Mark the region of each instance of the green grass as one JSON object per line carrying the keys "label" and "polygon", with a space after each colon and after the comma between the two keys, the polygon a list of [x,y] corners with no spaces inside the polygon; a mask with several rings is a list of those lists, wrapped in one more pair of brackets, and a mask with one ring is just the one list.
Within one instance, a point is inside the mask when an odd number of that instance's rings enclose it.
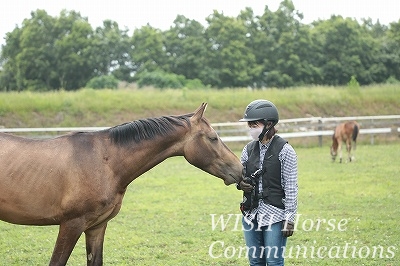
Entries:
{"label": "green grass", "polygon": [[[400,265],[400,230],[398,225],[400,217],[400,194],[398,158],[400,157],[400,144],[396,143],[392,145],[358,145],[355,162],[345,164],[331,163],[328,148],[296,148],[299,164],[299,216],[297,230],[293,237],[289,238],[287,248],[293,247],[292,257],[286,258],[286,265]],[[239,204],[242,194],[233,186],[226,187],[221,180],[209,175],[190,165],[181,156],[167,160],[146,173],[131,184],[126,194],[121,211],[108,225],[104,248],[104,265],[138,265],[142,266],[167,265],[248,265],[244,254],[239,258],[239,248],[244,246],[242,233],[236,225],[236,218],[240,217]],[[38,227],[13,225],[0,222],[0,265],[44,265],[48,264],[59,227]],[[70,258],[68,265],[86,265],[84,241],[83,235],[78,242]],[[212,214],[226,218],[233,214],[223,231],[220,225],[213,229]],[[379,258],[379,253],[373,258],[373,249],[382,246],[383,258]],[[327,247],[324,259],[318,258],[317,250]],[[209,253],[211,245],[213,256],[223,255],[219,258],[212,258]],[[318,219],[329,221],[318,226]],[[347,245],[347,258],[343,258],[344,249]],[[297,247],[301,247],[301,253],[296,257]],[[328,258],[329,249],[331,255],[339,258]],[[232,258],[224,258],[224,252]]]}
{"label": "green grass", "polygon": [[242,117],[245,108],[249,102],[256,99],[263,98],[273,101],[279,109],[281,119],[311,116],[340,116],[397,114],[400,106],[400,85],[375,85],[361,88],[357,93],[345,87],[307,87],[281,90],[277,89],[259,90],[251,91],[247,89],[222,89],[178,90],[134,89],[102,90],[84,89],[76,91],[43,92],[39,93],[29,92],[0,92],[0,126],[13,127],[106,126],[110,126],[137,119],[165,115],[182,114],[192,112],[203,102],[208,102],[207,117],[211,122],[221,122],[236,121]]}
{"label": "green grass", "polygon": [[[390,139],[391,145],[369,145],[368,136],[361,135],[356,153],[357,161],[350,164],[330,163],[328,141],[324,138],[323,149],[307,143],[311,140],[290,140],[295,146],[299,156],[299,229],[288,243],[288,248],[292,247],[294,254],[286,260],[288,265],[399,265],[400,233],[398,226],[400,202],[397,159],[400,155],[400,146],[397,139]],[[171,158],[153,169],[132,183],[126,194],[121,212],[110,222],[107,230],[104,251],[104,265],[247,265],[246,257],[231,253],[244,245],[242,234],[235,223],[240,214],[238,207],[242,194],[233,187],[225,187],[221,181],[191,166],[182,158]],[[398,85],[378,85],[360,88],[357,92],[348,88],[317,87],[280,90],[274,89],[251,91],[245,89],[163,90],[145,89],[94,90],[85,89],[74,92],[65,91],[40,93],[26,92],[0,93],[0,127],[110,126],[140,118],[192,112],[203,102],[209,102],[205,116],[212,122],[236,121],[242,117],[245,106],[254,99],[263,98],[271,100],[278,106],[281,119],[311,116],[341,116],[398,114],[400,106],[400,89]],[[42,227],[20,226],[0,222],[0,265],[46,265],[49,261],[59,227]],[[332,248],[331,254],[348,245],[348,256],[355,250],[356,257],[365,256],[367,249],[382,246],[388,258],[372,258],[372,254],[366,258],[320,259],[315,252],[324,247]],[[69,265],[86,265],[84,239],[82,235],[71,256]],[[233,214],[225,230],[212,228],[211,213],[226,218]],[[223,241],[229,258],[210,258],[209,247],[214,243],[213,254],[217,256],[224,251],[219,241]],[[308,248],[305,255],[296,256],[296,247]],[[318,218],[329,221],[316,231]],[[238,152],[242,146],[238,143],[228,143]],[[337,230],[339,222],[346,223],[345,230]],[[387,248],[395,247],[393,259]],[[375,143],[389,143],[380,137]]]}

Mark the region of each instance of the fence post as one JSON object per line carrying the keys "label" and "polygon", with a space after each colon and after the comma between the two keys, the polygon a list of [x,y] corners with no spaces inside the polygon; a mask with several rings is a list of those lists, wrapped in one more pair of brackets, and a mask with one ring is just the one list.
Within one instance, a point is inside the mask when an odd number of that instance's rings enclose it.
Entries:
{"label": "fence post", "polygon": [[[320,118],[318,121],[318,131],[322,131],[322,121]],[[322,135],[320,135],[318,136],[319,142],[319,147],[322,147]]]}
{"label": "fence post", "polygon": [[[371,145],[374,145],[374,134],[373,133],[369,134],[371,135],[370,138]],[[374,119],[371,119],[371,124],[370,128],[373,128]]]}

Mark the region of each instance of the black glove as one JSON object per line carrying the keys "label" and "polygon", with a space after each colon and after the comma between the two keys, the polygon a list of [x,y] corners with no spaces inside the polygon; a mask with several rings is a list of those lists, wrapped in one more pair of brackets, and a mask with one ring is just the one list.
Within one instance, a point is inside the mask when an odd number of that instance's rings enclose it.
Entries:
{"label": "black glove", "polygon": [[237,189],[239,190],[243,190],[243,191],[248,193],[250,192],[254,189],[253,185],[243,181],[241,181],[241,182],[237,184]]}
{"label": "black glove", "polygon": [[288,237],[292,236],[294,232],[294,223],[286,220],[284,220],[282,226],[282,230],[283,236]]}

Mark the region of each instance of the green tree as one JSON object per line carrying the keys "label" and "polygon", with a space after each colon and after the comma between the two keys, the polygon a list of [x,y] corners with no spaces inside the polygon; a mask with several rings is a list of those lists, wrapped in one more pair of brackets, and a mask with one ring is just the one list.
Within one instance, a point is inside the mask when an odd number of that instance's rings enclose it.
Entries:
{"label": "green tree", "polygon": [[118,23],[110,20],[105,20],[102,27],[95,28],[94,39],[92,47],[93,50],[91,60],[95,62],[95,75],[107,75],[111,72],[117,79],[121,80],[130,81],[131,77],[130,75],[132,71],[131,60],[131,53],[132,53],[130,36],[128,36],[128,29],[121,30],[118,25]]}
{"label": "green tree", "polygon": [[87,83],[85,87],[87,88],[98,89],[106,89],[104,88],[113,89],[117,89],[118,85],[118,80],[112,75],[106,75],[102,76],[97,76],[93,78]]}
{"label": "green tree", "polygon": [[206,85],[216,87],[286,87],[310,84],[345,85],[353,77],[361,85],[400,80],[400,20],[387,26],[369,19],[364,19],[361,24],[353,19],[334,16],[327,20],[319,20],[307,25],[302,23],[303,15],[295,7],[292,0],[282,0],[278,10],[273,13],[266,4],[263,15],[255,16],[252,8],[244,8],[237,17],[229,17],[216,11],[207,17],[208,26],[205,27],[198,22],[181,15],[177,16],[172,27],[165,32],[147,25],[134,31],[132,36],[128,36],[128,29],[120,29],[116,21],[106,20],[94,31],[86,18],[74,11],[63,10],[58,17],[51,17],[43,9],[32,12],[30,18],[24,20],[21,26],[6,34],[6,44],[2,46],[0,57],[0,90],[53,90],[60,89],[73,90],[83,87],[90,80],[95,77],[112,75],[118,79],[130,82],[140,80],[144,85],[159,79],[159,83],[177,87],[186,86],[190,80],[193,87]]}
{"label": "green tree", "polygon": [[283,87],[305,84],[320,83],[320,71],[315,63],[315,59],[318,55],[315,50],[309,27],[301,23],[303,16],[300,12],[296,10],[292,1],[288,0],[283,0],[276,12],[271,12],[266,5],[264,13],[259,19],[259,28],[262,33],[261,38],[258,38],[258,47],[262,46],[262,40],[265,39],[266,47],[258,49],[264,53],[259,55],[266,58],[263,63],[263,77],[268,86]]}
{"label": "green tree", "polygon": [[384,25],[379,22],[379,19],[375,24],[370,17],[367,19],[362,19],[362,26],[369,32],[372,37],[377,39],[381,39],[385,36],[388,29],[388,26]]}
{"label": "green tree", "polygon": [[2,84],[7,82],[7,89],[18,90],[23,90],[27,89],[36,90],[50,90],[62,88],[69,89],[77,89],[85,85],[93,74],[92,62],[90,59],[90,53],[92,29],[86,18],[81,17],[79,13],[62,11],[59,17],[54,18],[50,16],[43,10],[38,10],[31,13],[31,18],[23,21],[21,28],[17,28],[12,32],[7,35],[6,44],[2,50],[2,59],[4,71],[0,77]]}
{"label": "green tree", "polygon": [[75,90],[85,86],[85,85],[94,75],[94,71],[95,63],[92,59],[93,30],[86,18],[81,17],[81,15],[73,11],[69,12],[64,10],[61,13],[55,24],[58,33],[54,44],[55,50],[57,75],[59,80],[58,88],[63,88],[67,90]]}
{"label": "green tree", "polygon": [[158,70],[162,70],[167,68],[167,63],[168,59],[165,50],[163,35],[161,31],[149,25],[147,25],[135,30],[133,34],[131,43],[133,47],[131,56],[132,60],[132,69],[135,75],[136,80],[140,77],[140,73],[145,71],[150,72]]}
{"label": "green tree", "polygon": [[348,18],[345,19],[340,16],[332,16],[329,20],[321,21],[315,25],[313,33],[318,46],[319,46],[323,55],[318,63],[322,70],[323,80],[325,84],[334,85],[345,85],[350,79],[354,75],[361,85],[369,84],[381,76],[385,70],[380,58],[380,48],[379,41],[374,39],[372,35],[355,20]]}
{"label": "green tree", "polygon": [[157,70],[157,71],[148,72],[146,71],[142,72],[137,82],[140,88],[147,86],[154,86],[154,87],[162,89],[167,88],[183,88],[186,82],[186,80],[184,76]]}
{"label": "green tree", "polygon": [[400,20],[396,21],[398,22],[394,22],[389,25],[389,29],[386,34],[383,40],[382,48],[384,56],[384,63],[388,71],[388,76],[397,79],[395,80],[400,80],[400,24]]}
{"label": "green tree", "polygon": [[204,27],[198,22],[194,20],[191,20],[179,14],[174,21],[174,26],[165,32],[164,31],[166,53],[168,60],[167,67],[163,70],[184,76],[188,79],[192,79],[199,78],[200,80],[207,79],[205,73],[207,73],[206,68],[208,68],[208,56],[207,43],[204,37]]}
{"label": "green tree", "polygon": [[20,49],[20,37],[22,32],[20,28],[16,27],[13,31],[6,34],[6,45],[2,45],[1,53],[0,58],[0,69],[2,69],[0,73],[0,90],[10,91],[15,90],[20,90],[23,88],[18,85],[17,79],[17,75],[18,69],[15,58],[16,58]]}
{"label": "green tree", "polygon": [[54,43],[55,39],[53,34],[54,30],[55,20],[43,10],[39,10],[31,13],[31,19],[25,19],[22,24],[21,33],[19,41],[20,46],[14,58],[10,58],[10,60],[15,60],[16,68],[17,66],[16,78],[18,88],[24,89],[26,88],[34,90],[48,90],[52,88],[53,83],[53,79],[57,76],[54,67],[55,62],[54,51]]}
{"label": "green tree", "polygon": [[242,87],[251,85],[254,75],[257,75],[260,70],[257,65],[255,56],[252,52],[251,47],[246,47],[246,27],[244,26],[244,22],[240,17],[236,18],[228,17],[215,11],[215,12],[206,19],[209,25],[205,32],[206,39],[209,41],[208,48],[210,51],[210,57],[209,68],[215,74],[204,83],[219,87]]}

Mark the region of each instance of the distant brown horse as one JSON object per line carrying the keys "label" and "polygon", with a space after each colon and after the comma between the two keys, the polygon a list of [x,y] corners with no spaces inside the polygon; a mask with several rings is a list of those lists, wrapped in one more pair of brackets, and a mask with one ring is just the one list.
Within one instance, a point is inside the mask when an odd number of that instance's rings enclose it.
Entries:
{"label": "distant brown horse", "polygon": [[332,137],[333,142],[331,147],[331,151],[332,161],[335,161],[337,155],[339,152],[340,164],[342,161],[342,142],[345,142],[348,155],[349,162],[351,162],[353,158],[351,151],[352,151],[352,141],[354,144],[354,151],[356,148],[356,142],[359,131],[359,127],[358,123],[354,121],[342,123],[335,128],[334,133]]}
{"label": "distant brown horse", "polygon": [[108,221],[118,214],[128,185],[136,178],[169,157],[176,156],[184,156],[189,163],[223,180],[226,186],[241,181],[242,166],[238,158],[221,140],[207,120],[203,117],[207,104],[203,103],[194,113],[178,116],[167,116],[138,120],[96,132],[79,132],[43,140],[31,139],[0,133],[0,219],[9,223],[25,225],[59,225],[59,232],[49,265],[65,265],[80,236],[84,231],[86,242],[87,265],[103,265],[103,242]]}

